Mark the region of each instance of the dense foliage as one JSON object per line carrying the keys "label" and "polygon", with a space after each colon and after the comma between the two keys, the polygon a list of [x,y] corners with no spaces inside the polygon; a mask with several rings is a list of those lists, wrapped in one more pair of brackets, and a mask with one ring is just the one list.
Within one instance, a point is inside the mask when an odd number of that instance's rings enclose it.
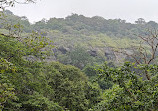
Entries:
{"label": "dense foliage", "polygon": [[[126,62],[122,65],[117,66],[113,63],[117,59],[113,56],[117,54],[112,51],[112,47],[124,48],[128,51],[131,46],[129,44],[133,45],[133,42],[137,43],[138,39],[135,38],[134,34],[139,34],[146,35],[145,30],[147,28],[157,28],[158,24],[152,21],[146,23],[144,19],[141,18],[136,21],[136,24],[126,23],[126,21],[118,19],[114,20],[107,20],[101,17],[96,16],[91,18],[85,17],[81,15],[73,14],[65,18],[51,18],[49,21],[44,19],[34,24],[30,24],[26,17],[21,17],[15,16],[11,11],[5,11],[6,16],[5,20],[1,19],[0,32],[1,30],[0,37],[0,110],[9,111],[89,111],[106,111],[110,110],[115,111],[134,111],[138,110],[149,111],[156,111],[158,108],[158,65],[150,64],[143,64],[141,60],[139,64]],[[155,40],[156,45],[153,52],[154,56],[151,63],[157,63],[156,60],[157,50],[158,45]],[[51,40],[54,40],[55,49],[53,46]],[[145,57],[149,58],[147,51]],[[147,45],[143,44],[144,47],[148,49]],[[103,64],[106,59],[108,63]],[[139,50],[142,55],[143,51]]]}
{"label": "dense foliage", "polygon": [[[103,101],[102,101],[93,109],[96,111],[96,110],[100,111],[115,110],[128,110],[133,111],[137,110],[150,111],[156,111],[158,108],[158,86],[157,88],[158,82],[158,72],[157,74],[158,66],[156,65],[139,65],[135,66],[134,64],[131,64],[127,62],[122,66],[117,68],[113,68],[106,65],[106,64],[102,67],[98,69],[101,77],[105,78],[106,81],[110,81],[114,83],[113,87],[104,91],[106,92],[103,93]],[[152,79],[148,80],[147,79],[142,77],[143,74],[144,76],[146,71],[150,74],[151,78]]]}
{"label": "dense foliage", "polygon": [[[1,109],[6,110],[30,110],[28,111],[39,110],[55,111],[66,110],[87,110],[95,104],[100,101],[100,88],[96,85],[93,86],[92,84],[88,82],[87,78],[79,69],[72,66],[66,66],[56,62],[48,63],[41,62],[35,61],[28,61],[25,56],[29,54],[34,54],[38,52],[32,53],[32,49],[30,46],[29,48],[24,44],[13,38],[5,37],[0,35],[0,40],[1,48],[0,50],[1,54],[0,69],[0,73],[1,81],[0,79],[1,87],[0,93],[1,95]],[[95,97],[93,96],[95,93]]]}

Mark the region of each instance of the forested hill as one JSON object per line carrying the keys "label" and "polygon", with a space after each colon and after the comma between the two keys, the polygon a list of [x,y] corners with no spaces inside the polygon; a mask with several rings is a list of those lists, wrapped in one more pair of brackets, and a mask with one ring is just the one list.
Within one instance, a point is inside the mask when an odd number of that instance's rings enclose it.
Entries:
{"label": "forested hill", "polygon": [[[0,21],[0,111],[157,111],[158,107],[158,67],[157,63],[158,37],[158,32],[155,31],[147,32],[149,30],[158,28],[158,24],[152,21],[146,23],[144,19],[138,19],[135,24],[127,23],[123,20],[118,19],[116,20],[107,20],[101,17],[94,17],[90,18],[82,15],[73,14],[65,18],[52,18],[48,20],[44,19],[34,24],[31,24],[26,17],[20,17],[15,15],[10,11],[1,12]],[[126,51],[133,56],[127,56],[123,53],[119,53],[116,49]],[[144,42],[138,42],[141,38]],[[131,61],[133,62],[124,62],[125,60]],[[4,0],[1,2],[9,3]],[[136,38],[141,34],[140,38]],[[131,47],[136,45],[138,47]]]}
{"label": "forested hill", "polygon": [[[70,64],[82,69],[84,67],[88,64],[99,64],[104,62],[105,61],[111,61],[115,63],[115,64],[125,60],[126,56],[117,53],[117,54],[112,51],[112,47],[119,48],[124,48],[128,49],[133,45],[138,44],[137,35],[146,35],[148,30],[154,29],[158,28],[158,24],[153,21],[147,22],[146,23],[144,19],[140,18],[133,23],[128,23],[124,20],[118,19],[110,19],[108,20],[98,16],[90,17],[86,17],[82,15],[74,14],[70,15],[65,18],[50,18],[49,20],[43,19],[33,24],[31,24],[25,16],[21,17],[14,15],[11,11],[7,10],[5,12],[8,23],[13,25],[19,23],[23,26],[23,35],[29,34],[33,31],[38,32],[54,41],[54,46],[53,50],[54,54],[46,59],[50,61],[54,60],[66,64]],[[9,32],[14,32],[14,29],[9,29],[10,26],[5,24],[6,25],[0,24],[1,28],[5,28],[6,29],[11,31]],[[2,31],[7,33],[8,32],[3,29],[1,29]]]}
{"label": "forested hill", "polygon": [[115,19],[106,19],[102,17],[98,16],[90,17],[86,17],[82,15],[74,14],[71,15],[66,17],[67,18],[50,18],[49,20],[43,19],[33,24],[29,23],[28,19],[24,16],[20,17],[13,14],[11,11],[7,10],[8,11],[5,11],[8,16],[7,18],[14,24],[16,22],[20,22],[24,27],[25,32],[30,32],[33,30],[57,30],[62,32],[63,33],[76,34],[80,33],[85,34],[96,33],[94,34],[102,33],[107,35],[111,37],[115,36],[118,37],[126,37],[135,38],[135,34],[143,34],[145,33],[147,29],[158,28],[158,24],[157,23],[153,21],[145,22],[146,21],[142,18],[139,18],[139,19],[134,22],[136,23],[129,23],[125,21],[127,20]]}
{"label": "forested hill", "polygon": [[72,14],[71,16],[67,16],[64,20],[64,18],[52,18],[47,21],[43,19],[42,21],[37,22],[34,24],[34,28],[38,30],[40,29],[59,30],[63,33],[71,33],[69,34],[76,33],[83,33],[87,34],[92,33],[101,33],[106,34],[111,37],[115,36],[118,37],[128,37],[133,38],[135,37],[134,34],[144,34],[145,31],[146,33],[146,28],[154,28],[158,27],[158,24],[153,21],[151,21],[146,23],[144,19],[140,18],[136,21],[135,20],[136,24],[126,23],[126,21],[125,20],[117,19],[109,19],[109,20],[102,18],[104,17],[95,16],[90,18],[82,15]]}

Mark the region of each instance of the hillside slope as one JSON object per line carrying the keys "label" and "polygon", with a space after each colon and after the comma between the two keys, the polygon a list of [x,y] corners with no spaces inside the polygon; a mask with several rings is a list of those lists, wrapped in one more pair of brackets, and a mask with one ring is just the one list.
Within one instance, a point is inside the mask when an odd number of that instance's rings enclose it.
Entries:
{"label": "hillside slope", "polygon": [[[50,61],[54,60],[59,61],[65,64],[69,64],[74,65],[80,68],[82,68],[87,64],[99,64],[104,62],[105,61],[111,61],[117,63],[119,63],[125,59],[127,57],[121,54],[117,53],[113,52],[113,48],[124,48],[129,51],[130,47],[139,43],[137,36],[142,35],[143,36],[147,34],[147,30],[150,29],[154,29],[158,28],[158,24],[155,21],[145,22],[145,20],[141,18],[136,21],[135,24],[129,23],[128,24],[125,20],[117,19],[113,19],[115,20],[110,19],[108,20],[98,16],[91,17],[86,17],[82,15],[74,14],[70,15],[65,18],[51,18],[48,20],[44,19],[34,24],[29,23],[27,17],[20,17],[15,15],[11,12],[9,11],[4,12],[7,14],[7,18],[12,25],[19,23],[24,26],[23,27],[23,34],[24,36],[32,32],[32,30],[35,30],[35,32],[39,32],[42,36],[46,36],[55,42],[54,43],[55,48],[51,50],[55,53],[54,54],[48,58],[46,59]],[[1,30],[2,31],[8,33],[4,28],[7,29],[7,27],[2,24],[1,26],[0,24]],[[75,60],[75,58],[71,55],[76,55],[74,54],[79,55],[76,57],[81,59]],[[83,58],[83,56],[87,56],[87,58]],[[80,64],[79,66],[74,64]]]}

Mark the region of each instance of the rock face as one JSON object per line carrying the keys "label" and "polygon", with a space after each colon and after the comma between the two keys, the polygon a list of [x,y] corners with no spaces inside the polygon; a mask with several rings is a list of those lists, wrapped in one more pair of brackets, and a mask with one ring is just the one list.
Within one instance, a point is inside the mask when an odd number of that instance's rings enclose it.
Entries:
{"label": "rock face", "polygon": [[109,60],[115,60],[115,56],[113,50],[112,52],[111,48],[108,47],[104,49],[104,54],[108,61]]}
{"label": "rock face", "polygon": [[97,55],[97,51],[93,50],[91,50],[87,52],[91,55],[90,56],[96,57]]}
{"label": "rock face", "polygon": [[25,59],[25,60],[33,62],[34,61],[39,61],[39,59],[32,55],[27,55],[29,56],[24,56],[23,59]]}
{"label": "rock face", "polygon": [[[88,52],[90,56],[95,57],[101,57],[106,58],[106,61],[111,61],[117,64],[119,64],[123,62],[125,59],[126,57],[127,56],[121,53],[115,52],[114,53],[113,48],[109,47],[105,47],[103,48],[89,48],[89,50],[87,50],[87,54]],[[62,54],[61,53],[64,54],[61,56],[68,56],[66,55],[69,51],[70,53],[73,49],[74,51],[74,48],[69,46],[70,47],[59,46],[61,47],[52,50],[54,53],[54,59],[52,56],[51,59],[56,60],[57,60],[58,56],[58,54]],[[132,51],[128,49],[126,49],[127,53],[132,54]],[[58,53],[59,51],[60,53]],[[48,59],[50,59],[49,57]]]}
{"label": "rock face", "polygon": [[62,52],[62,54],[66,54],[69,50],[69,49],[62,46],[63,47],[59,47],[58,50]]}

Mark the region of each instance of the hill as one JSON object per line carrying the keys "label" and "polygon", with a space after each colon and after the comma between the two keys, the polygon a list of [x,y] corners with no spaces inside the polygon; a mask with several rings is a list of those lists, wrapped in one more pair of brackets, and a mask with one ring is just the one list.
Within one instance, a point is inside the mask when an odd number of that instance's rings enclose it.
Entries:
{"label": "hill", "polygon": [[[152,21],[146,22],[143,18],[139,18],[135,23],[136,24],[128,23],[124,20],[118,19],[110,19],[108,20],[98,16],[91,17],[86,17],[82,15],[74,14],[70,15],[65,18],[51,18],[48,20],[43,19],[39,21],[34,24],[29,23],[27,17],[20,17],[15,15],[11,12],[7,10],[7,11],[4,12],[7,14],[7,20],[13,25],[19,23],[24,26],[23,27],[23,35],[26,35],[30,33],[34,30],[42,35],[47,37],[54,41],[54,46],[56,47],[51,50],[55,53],[46,59],[48,60],[46,61],[60,61],[61,63],[74,65],[80,68],[82,68],[89,64],[93,65],[94,64],[99,64],[104,62],[105,61],[111,61],[115,63],[116,64],[118,64],[126,59],[126,56],[119,53],[114,52],[112,48],[123,48],[131,52],[130,47],[139,43],[137,36],[140,35],[147,35],[148,28],[149,29],[154,29],[158,28],[158,24],[156,22]],[[3,26],[3,23],[0,27],[3,28],[8,29],[8,26]],[[0,30],[4,32],[4,29]],[[16,31],[13,29],[9,29],[11,30]],[[6,33],[8,33],[7,30]]]}
{"label": "hill", "polygon": [[[0,29],[0,93],[0,110],[11,111],[86,111],[126,110],[136,111],[134,110],[155,111],[158,109],[158,65],[154,64],[157,60],[156,60],[158,44],[158,36],[157,32],[146,33],[146,27],[149,27],[151,22],[147,23],[142,19],[140,19],[134,24],[127,23],[122,20],[109,20],[99,17],[88,18],[81,15],[74,14],[65,18],[53,18],[49,20],[43,20],[31,25],[26,17],[19,17],[15,15],[10,11],[6,11],[7,17],[2,14]],[[120,64],[124,59],[131,60],[124,55],[117,52],[116,49],[122,49],[135,54],[135,63],[126,62],[122,65]],[[139,47],[138,52],[131,49],[135,44]],[[141,36],[146,43],[139,43]],[[151,29],[156,28],[157,23],[153,23],[156,25],[150,27]],[[131,25],[131,26],[128,30],[122,25],[126,26]],[[112,30],[115,26],[119,26],[120,28],[116,27],[117,30]],[[135,32],[131,32],[135,29],[137,33],[133,36]],[[111,23],[111,25],[106,26],[106,23]],[[132,34],[122,34],[127,32]],[[108,61],[108,63],[101,64],[106,61]],[[115,66],[118,62],[120,66]],[[121,29],[125,31],[120,32]],[[63,65],[65,64],[72,64],[70,65]],[[93,66],[93,65],[98,64],[100,65]],[[111,29],[108,27],[114,27]],[[152,52],[149,55],[148,52]],[[121,59],[121,61],[116,61]]]}

